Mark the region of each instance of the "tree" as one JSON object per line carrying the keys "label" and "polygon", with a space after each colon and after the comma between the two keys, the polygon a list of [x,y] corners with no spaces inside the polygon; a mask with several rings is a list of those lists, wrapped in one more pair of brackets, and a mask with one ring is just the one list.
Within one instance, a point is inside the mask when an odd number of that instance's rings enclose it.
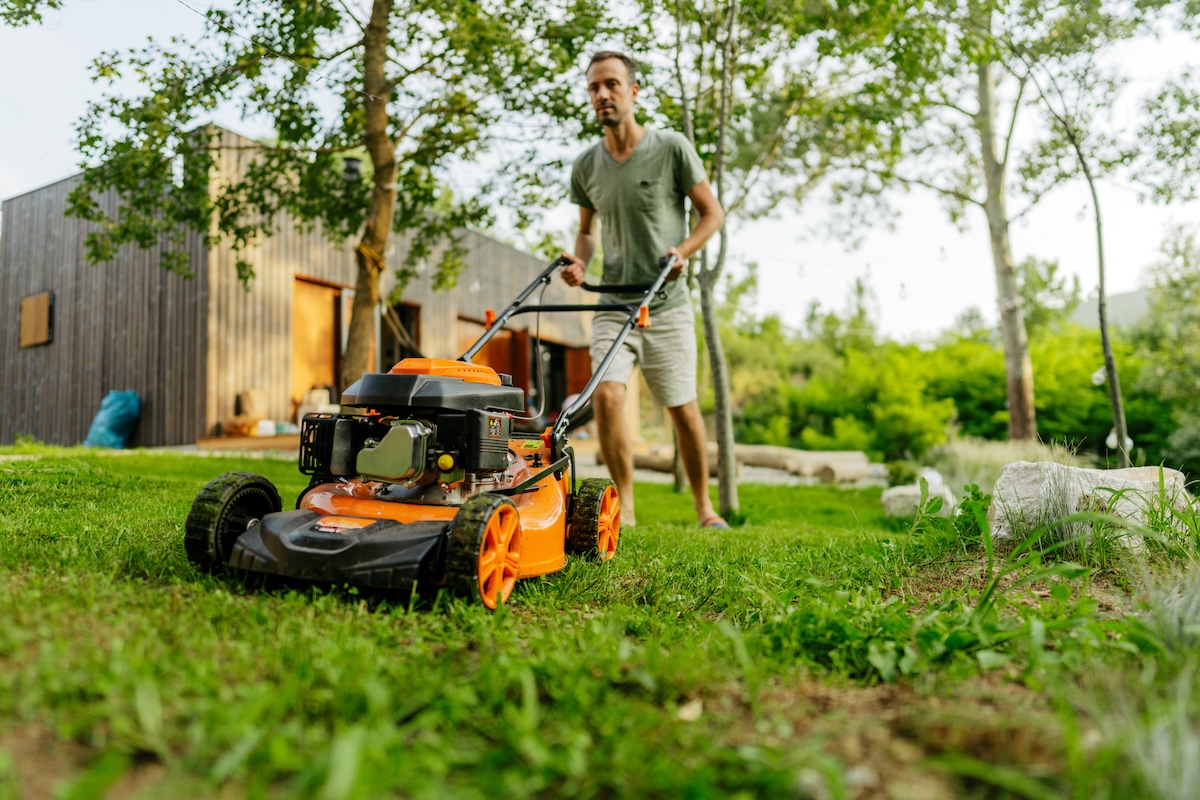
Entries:
{"label": "tree", "polygon": [[[1118,82],[1102,74],[1096,65],[1094,51],[1085,50],[1060,59],[1043,59],[1039,70],[1028,63],[1024,53],[1018,50],[1014,55],[1030,66],[1028,75],[1038,91],[1042,107],[1051,119],[1052,127],[1060,136],[1044,143],[1038,158],[1026,164],[1026,174],[1038,177],[1049,174],[1053,182],[1064,180],[1073,173],[1081,173],[1090,191],[1096,233],[1098,288],[1098,317],[1106,378],[1116,444],[1118,468],[1130,467],[1127,426],[1119,374],[1112,344],[1107,312],[1106,271],[1102,216],[1096,182],[1102,173],[1132,160],[1132,152],[1122,152],[1111,138],[1103,136],[1084,120],[1092,116],[1096,101],[1115,93]],[[1070,98],[1063,87],[1069,78],[1074,90]]]}
{"label": "tree", "polygon": [[929,24],[911,0],[872,0],[852,9],[821,5],[815,7],[761,0],[638,0],[636,20],[622,33],[630,50],[642,54],[653,90],[643,111],[649,119],[682,131],[696,145],[727,216],[714,248],[703,250],[691,271],[698,285],[714,393],[719,459],[719,504],[722,514],[738,510],[733,443],[732,400],[720,333],[715,294],[728,259],[730,222],[773,213],[783,206],[800,204],[825,176],[830,161],[850,151],[872,149],[885,162],[893,148],[895,107],[917,99],[916,82],[924,76],[925,55],[909,44],[929,42],[931,37],[913,33]]}
{"label": "tree", "polygon": [[[1005,363],[1010,439],[1032,439],[1037,432],[1032,363],[1029,356],[1025,312],[1011,246],[1010,225],[1033,207],[1056,183],[1014,180],[1014,173],[1021,177],[1024,164],[1045,148],[1046,135],[1031,138],[1017,126],[1025,109],[1042,101],[1031,75],[1048,62],[1061,62],[1077,54],[1092,53],[1137,31],[1144,17],[1119,0],[1056,0],[1040,3],[994,0],[937,0],[931,17],[937,20],[940,49],[927,48],[940,59],[929,67],[933,76],[926,87],[930,103],[910,106],[918,115],[904,124],[917,133],[904,139],[903,167],[896,169],[887,164],[856,163],[886,186],[934,190],[944,201],[952,221],[963,222],[968,209],[978,209],[986,220],[998,298]],[[1015,213],[1009,206],[1014,193],[1024,204]],[[859,195],[873,187],[858,185]]]}
{"label": "tree", "polygon": [[[500,0],[487,4],[449,0],[372,0],[361,17],[347,4],[292,0],[237,0],[227,9],[207,10],[205,35],[196,45],[179,39],[124,53],[107,53],[95,63],[96,80],[113,82],[126,75],[136,78],[143,92],[133,98],[110,94],[92,104],[79,126],[79,148],[85,159],[83,182],[71,195],[71,214],[100,224],[86,244],[91,261],[106,261],[123,242],[149,246],[166,237],[165,267],[186,272],[186,258],[181,248],[185,228],[200,231],[211,239],[228,238],[239,252],[272,230],[274,214],[282,209],[337,240],[356,236],[357,281],[341,378],[344,385],[369,369],[371,332],[389,240],[394,232],[409,235],[408,261],[397,277],[402,285],[413,273],[407,268],[430,255],[436,243],[445,242],[434,286],[451,286],[463,261],[453,231],[487,218],[487,206],[476,197],[457,200],[444,187],[450,166],[474,158],[488,145],[490,127],[507,114],[562,107],[568,95],[554,76],[569,64],[586,29],[571,29],[576,14],[587,15],[585,2],[562,12],[531,0]],[[245,116],[269,119],[276,135],[262,144],[246,173],[213,188],[208,180],[214,161],[214,140],[200,122],[216,108],[238,106]],[[113,189],[123,198],[115,217],[107,217],[95,197]],[[367,155],[363,180],[346,180],[345,160]],[[251,281],[250,264],[239,258],[239,277]],[[23,0],[24,18],[33,20],[34,0]]]}

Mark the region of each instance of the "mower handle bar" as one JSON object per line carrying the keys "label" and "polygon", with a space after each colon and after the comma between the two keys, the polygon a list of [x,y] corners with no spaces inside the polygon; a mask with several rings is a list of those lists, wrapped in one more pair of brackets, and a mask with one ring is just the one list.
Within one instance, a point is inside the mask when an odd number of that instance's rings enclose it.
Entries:
{"label": "mower handle bar", "polygon": [[603,359],[574,403],[561,412],[551,431],[551,439],[557,443],[562,439],[572,417],[585,406],[601,381],[619,349],[637,322],[640,307],[649,305],[650,299],[660,292],[677,259],[675,255],[659,258],[660,272],[650,285],[613,285],[601,286],[583,283],[580,288],[597,293],[643,293],[639,304],[615,304],[521,305],[539,285],[548,285],[554,272],[572,262],[564,256],[554,260],[532,281],[458,360],[468,363],[504,325],[512,317],[519,313],[602,310],[625,311],[628,317]]}

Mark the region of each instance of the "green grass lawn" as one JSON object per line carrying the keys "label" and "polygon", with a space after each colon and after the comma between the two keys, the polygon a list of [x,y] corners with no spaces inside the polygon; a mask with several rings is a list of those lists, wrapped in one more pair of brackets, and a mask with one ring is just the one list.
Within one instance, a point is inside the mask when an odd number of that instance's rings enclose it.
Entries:
{"label": "green grass lawn", "polygon": [[[707,533],[695,527],[688,498],[660,485],[638,485],[639,527],[626,531],[612,563],[571,562],[558,574],[519,583],[510,604],[494,614],[444,597],[395,598],[341,587],[258,585],[196,571],[183,556],[182,529],[192,498],[208,479],[231,469],[258,472],[276,482],[286,506],[307,482],[291,462],[163,453],[109,453],[24,446],[1,449],[0,480],[0,797],[773,797],[1146,796],[1156,790],[1126,741],[1105,726],[1127,712],[1134,727],[1163,721],[1144,709],[1197,659],[1196,628],[1169,643],[1151,619],[1131,612],[1141,570],[1163,575],[1182,562],[1179,556],[1081,569],[1039,557],[993,582],[984,549],[944,523],[897,533],[881,516],[878,490],[741,486],[744,527]],[[1106,676],[1143,674],[1148,662],[1162,666],[1128,707],[1104,706]]]}

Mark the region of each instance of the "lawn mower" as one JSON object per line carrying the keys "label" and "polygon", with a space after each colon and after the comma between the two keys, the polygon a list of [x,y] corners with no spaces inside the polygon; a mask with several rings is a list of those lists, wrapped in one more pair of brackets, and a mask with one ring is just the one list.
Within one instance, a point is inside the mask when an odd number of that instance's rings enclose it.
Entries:
{"label": "lawn mower", "polygon": [[[344,391],[337,414],[307,414],[301,422],[299,470],[311,478],[293,510],[283,511],[278,489],[264,476],[238,472],[224,474],[210,481],[195,499],[185,525],[184,549],[191,562],[210,569],[225,568],[308,580],[403,591],[432,591],[439,587],[492,609],[507,601],[517,580],[563,569],[568,552],[604,561],[614,557],[620,534],[620,501],[610,479],[579,479],[567,435],[572,419],[584,413],[595,389],[634,325],[649,327],[649,301],[661,292],[675,258],[661,260],[661,270],[650,286],[582,284],[590,292],[641,295],[640,304],[548,305],[525,302],[539,286],[547,286],[566,259],[552,261],[498,318],[489,308],[485,333],[458,359],[406,358],[386,373],[367,373]],[[505,375],[470,361],[512,316],[525,313],[627,311],[628,319],[580,395],[542,432],[519,432],[512,422],[526,411],[524,392]]]}

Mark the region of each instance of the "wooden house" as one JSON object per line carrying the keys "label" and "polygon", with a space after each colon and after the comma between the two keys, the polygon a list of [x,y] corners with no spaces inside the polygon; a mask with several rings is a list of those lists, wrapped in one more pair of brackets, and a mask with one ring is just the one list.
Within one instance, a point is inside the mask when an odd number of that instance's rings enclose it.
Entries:
{"label": "wooden house", "polygon": [[[94,266],[84,261],[84,242],[91,225],[65,215],[68,195],[80,180],[78,175],[4,201],[0,251],[0,445],[25,435],[50,444],[81,443],[107,391],[135,389],[143,404],[133,446],[183,445],[220,432],[224,422],[235,416],[238,395],[251,392],[264,400],[267,418],[293,422],[301,396],[311,387],[332,386],[336,403],[338,363],[349,315],[356,269],[352,242],[337,246],[324,238],[319,225],[308,231],[280,213],[274,235],[260,240],[248,255],[256,276],[247,288],[237,281],[234,254],[226,242],[207,249],[200,235],[188,235],[192,280],[159,267],[160,248],[123,247],[112,261]],[[434,292],[425,273],[406,287],[402,303],[393,309],[424,356],[453,358],[461,354],[483,330],[486,308],[503,309],[546,263],[481,233],[464,231],[467,267],[452,290]],[[588,314],[547,314],[539,321],[549,409],[583,386],[591,373],[587,345],[590,322]],[[528,391],[535,376],[530,333],[536,316],[520,315],[475,360],[511,374]],[[253,155],[253,141],[219,129],[220,159],[213,178],[237,173]],[[388,319],[376,313],[375,367],[383,372],[407,352]],[[547,303],[595,302],[556,279],[544,293]],[[406,244],[401,239],[386,260],[399,265]],[[100,198],[112,210],[117,197]]]}

